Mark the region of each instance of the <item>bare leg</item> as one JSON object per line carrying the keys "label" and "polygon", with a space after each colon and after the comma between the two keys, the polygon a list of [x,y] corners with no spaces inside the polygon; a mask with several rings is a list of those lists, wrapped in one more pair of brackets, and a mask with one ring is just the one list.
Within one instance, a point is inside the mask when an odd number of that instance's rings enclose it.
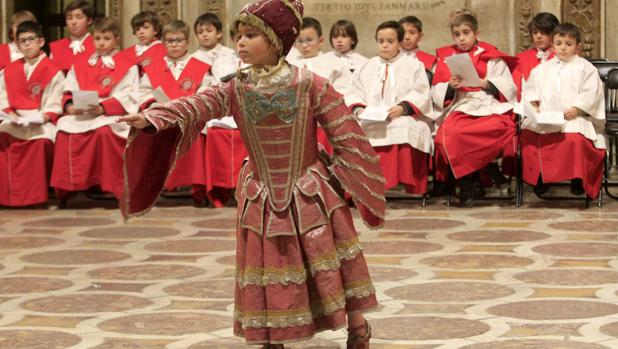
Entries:
{"label": "bare leg", "polygon": [[363,316],[361,312],[349,312],[348,315],[348,332],[347,349],[369,349],[369,341],[371,337],[371,329],[365,318]]}

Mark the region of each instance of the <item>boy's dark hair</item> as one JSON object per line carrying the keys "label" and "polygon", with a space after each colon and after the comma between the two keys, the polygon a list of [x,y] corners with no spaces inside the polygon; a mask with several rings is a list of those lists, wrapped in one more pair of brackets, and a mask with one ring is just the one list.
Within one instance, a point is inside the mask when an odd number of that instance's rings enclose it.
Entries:
{"label": "boy's dark hair", "polygon": [[184,21],[180,20],[172,20],[172,21],[164,26],[162,32],[162,37],[164,38],[167,33],[181,33],[185,35],[185,39],[189,40],[190,34],[190,29],[189,27]]}
{"label": "boy's dark hair", "polygon": [[95,15],[95,11],[93,7],[88,1],[84,0],[75,0],[71,2],[65,7],[65,15],[75,10],[80,10],[85,14],[87,18],[92,19],[93,19]]}
{"label": "boy's dark hair", "polygon": [[16,32],[16,38],[19,38],[19,35],[25,33],[33,33],[38,37],[43,37],[43,32],[42,27],[39,23],[32,21],[24,21],[18,25]]}
{"label": "boy's dark hair", "polygon": [[528,23],[528,30],[531,36],[534,30],[537,30],[547,35],[551,35],[554,30],[556,26],[560,24],[560,22],[556,16],[550,13],[546,12],[541,12],[534,16],[532,20]]}
{"label": "boy's dark hair", "polygon": [[475,14],[469,10],[464,8],[465,9],[459,9],[454,11],[450,14],[449,21],[449,26],[451,29],[456,26],[459,26],[464,24],[470,26],[473,32],[478,32],[478,21]]}
{"label": "boy's dark hair", "polygon": [[119,37],[120,35],[120,29],[117,23],[114,19],[107,17],[103,17],[95,20],[93,27],[93,31],[104,32],[112,32],[114,36]]}
{"label": "boy's dark hair", "polygon": [[322,37],[323,33],[322,31],[322,27],[319,21],[316,19],[312,17],[304,17],[302,20],[301,30],[309,28],[311,28],[315,29],[318,35],[318,37]]}
{"label": "boy's dark hair", "polygon": [[552,34],[554,36],[558,35],[559,36],[569,36],[575,38],[576,42],[576,44],[580,44],[581,42],[581,34],[580,30],[575,24],[569,23],[562,23],[558,25],[557,25]]}
{"label": "boy's dark hair", "polygon": [[33,13],[27,10],[22,10],[17,12],[16,12],[11,16],[9,21],[8,24],[8,29],[7,31],[9,39],[12,40],[16,37],[14,32],[13,34],[13,25],[16,23],[20,23],[26,21],[30,21],[37,22],[37,20]]}
{"label": "boy's dark hair", "polygon": [[221,32],[223,27],[222,23],[220,19],[216,14],[212,13],[207,13],[200,15],[196,20],[193,27],[195,32],[197,33],[198,27],[204,25],[211,25],[215,27],[217,31],[217,32]]}
{"label": "boy's dark hair", "polygon": [[138,28],[142,26],[146,23],[150,23],[153,27],[156,33],[156,37],[160,40],[162,33],[162,25],[160,17],[156,13],[152,11],[142,11],[132,17],[131,21],[131,25],[133,29],[133,33],[135,34]]}
{"label": "boy's dark hair", "polygon": [[415,26],[419,32],[422,32],[422,23],[420,19],[415,16],[409,15],[411,16],[406,16],[401,18],[398,23],[403,26],[405,24],[409,24]]}
{"label": "boy's dark hair", "polygon": [[352,39],[352,43],[351,48],[355,49],[358,43],[358,37],[356,29],[354,23],[348,20],[342,20],[344,19],[336,21],[331,28],[329,38],[330,36],[330,43],[332,47],[332,39],[336,36],[340,36],[340,35],[349,37]]}
{"label": "boy's dark hair", "polygon": [[375,38],[377,41],[377,35],[379,31],[386,29],[392,29],[396,31],[397,35],[398,42],[402,42],[404,39],[405,32],[403,28],[398,22],[394,21],[390,20],[392,21],[387,21],[380,24],[377,28],[375,34]]}

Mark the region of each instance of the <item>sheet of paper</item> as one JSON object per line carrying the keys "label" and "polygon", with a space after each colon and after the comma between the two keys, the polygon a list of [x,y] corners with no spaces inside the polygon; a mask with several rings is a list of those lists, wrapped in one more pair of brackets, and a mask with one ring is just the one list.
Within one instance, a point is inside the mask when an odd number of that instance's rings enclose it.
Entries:
{"label": "sheet of paper", "polygon": [[31,112],[23,113],[19,116],[17,124],[23,125],[36,124],[43,124],[45,121],[42,113],[38,111],[33,111]]}
{"label": "sheet of paper", "polygon": [[224,118],[210,120],[208,123],[208,127],[216,127],[228,129],[237,129],[237,126],[233,118],[234,117],[228,116],[222,117]]}
{"label": "sheet of paper", "polygon": [[378,121],[385,121],[388,116],[388,108],[381,106],[378,107],[374,106],[367,106],[362,113],[358,116],[360,120],[377,122]]}
{"label": "sheet of paper", "polygon": [[527,100],[523,99],[522,101],[524,113],[525,116],[532,119],[535,124],[542,125],[562,126],[565,124],[564,113],[561,111],[545,111],[537,112],[533,105]]}
{"label": "sheet of paper", "polygon": [[72,95],[73,105],[75,108],[84,110],[89,109],[91,105],[99,105],[99,100],[98,91],[79,90],[75,90],[77,91],[72,91]]}
{"label": "sheet of paper", "polygon": [[161,87],[162,86],[160,86],[155,89],[152,91],[154,97],[158,103],[165,103],[169,101],[170,101],[170,99]]}
{"label": "sheet of paper", "polygon": [[12,118],[6,113],[0,110],[0,122],[12,122]]}
{"label": "sheet of paper", "polygon": [[480,86],[481,81],[468,53],[463,53],[454,55],[448,57],[444,60],[448,67],[452,75],[458,75],[462,78],[461,85],[469,87],[476,87]]}

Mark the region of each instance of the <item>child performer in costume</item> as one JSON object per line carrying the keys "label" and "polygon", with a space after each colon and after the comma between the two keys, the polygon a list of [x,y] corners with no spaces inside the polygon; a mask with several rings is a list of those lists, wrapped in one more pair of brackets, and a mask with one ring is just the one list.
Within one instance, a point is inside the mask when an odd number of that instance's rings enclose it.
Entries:
{"label": "child performer in costume", "polygon": [[[473,190],[474,183],[480,185],[480,171],[500,156],[514,156],[516,145],[516,127],[511,113],[516,97],[516,88],[510,71],[516,66],[516,59],[498,50],[494,46],[478,40],[479,32],[477,18],[466,9],[454,11],[449,22],[454,44],[437,49],[438,59],[433,80],[432,96],[435,104],[441,115],[438,120],[439,126],[435,139],[435,162],[436,180],[445,181],[450,173],[461,182],[460,206],[472,206],[476,195]],[[445,60],[449,55],[468,54],[480,79],[480,86],[463,86],[460,75],[452,76]]]}
{"label": "child performer in costume", "polygon": [[[364,221],[373,228],[382,225],[384,217],[384,182],[378,158],[340,95],[324,78],[285,63],[285,55],[292,46],[300,28],[303,6],[299,0],[258,0],[243,7],[234,24],[240,36],[237,46],[240,58],[251,66],[227,82],[211,87],[196,95],[182,98],[135,115],[119,118],[118,122],[127,122],[134,127],[125,156],[126,176],[126,197],[122,204],[123,215],[128,216],[145,213],[155,202],[176,156],[187,150],[208,120],[233,114],[249,152],[249,160],[242,170],[237,192],[238,214],[234,332],[252,344],[264,344],[263,348],[283,348],[283,343],[306,339],[323,330],[340,328],[349,323],[348,349],[369,348],[370,328],[361,313],[377,307],[376,296],[343,193],[345,189],[354,200]],[[335,152],[330,160],[319,153],[315,134],[319,122],[332,140]]]}
{"label": "child performer in costume", "polygon": [[578,195],[585,193],[591,198],[597,198],[601,184],[606,142],[604,131],[605,127],[605,105],[602,82],[596,69],[589,61],[577,55],[582,46],[580,30],[573,24],[565,23],[556,26],[553,35],[553,47],[555,58],[541,64],[532,70],[522,95],[522,102],[530,102],[541,111],[563,111],[565,122],[564,126],[537,125],[533,119],[527,118],[523,122],[521,135],[523,171],[522,176],[524,181],[535,186],[538,194],[547,190],[546,183],[555,183],[571,179],[571,193]]}

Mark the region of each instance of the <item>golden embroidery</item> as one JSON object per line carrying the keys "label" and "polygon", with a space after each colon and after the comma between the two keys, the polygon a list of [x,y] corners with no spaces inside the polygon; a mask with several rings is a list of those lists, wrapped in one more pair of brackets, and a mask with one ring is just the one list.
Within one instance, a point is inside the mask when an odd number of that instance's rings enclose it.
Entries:
{"label": "golden embroidery", "polygon": [[337,143],[345,140],[352,139],[358,140],[360,141],[364,141],[368,142],[368,140],[366,136],[359,134],[351,132],[350,132],[330,138],[328,139],[333,143]]}
{"label": "golden embroidery", "polygon": [[332,145],[333,149],[344,151],[357,155],[363,159],[373,163],[375,163],[379,162],[380,157],[376,155],[377,156],[370,155],[366,153],[361,151],[357,148],[347,147],[342,145],[334,144],[336,145]]}
{"label": "golden embroidery", "polygon": [[345,298],[365,298],[375,293],[375,289],[370,279],[369,278],[357,281],[352,283],[344,284],[345,294]]}
{"label": "golden embroidery", "polygon": [[339,117],[335,120],[322,125],[323,129],[331,129],[335,128],[343,123],[347,121],[352,121],[356,122],[356,118],[352,115],[351,114],[347,114],[347,115]]}
{"label": "golden embroidery", "polygon": [[307,275],[304,266],[287,266],[289,267],[277,268],[272,267],[268,268],[252,267],[246,267],[244,270],[236,269],[236,280],[240,288],[244,288],[248,285],[257,285],[265,287],[270,284],[278,284],[287,285],[290,283],[301,284],[306,281]]}
{"label": "golden embroidery", "polygon": [[382,183],[386,183],[386,182],[383,176],[373,173],[369,172],[366,170],[361,166],[355,163],[351,163],[340,157],[338,157],[333,161],[333,165],[334,164],[340,165],[349,169],[359,171],[363,173],[366,177],[373,179]]}

